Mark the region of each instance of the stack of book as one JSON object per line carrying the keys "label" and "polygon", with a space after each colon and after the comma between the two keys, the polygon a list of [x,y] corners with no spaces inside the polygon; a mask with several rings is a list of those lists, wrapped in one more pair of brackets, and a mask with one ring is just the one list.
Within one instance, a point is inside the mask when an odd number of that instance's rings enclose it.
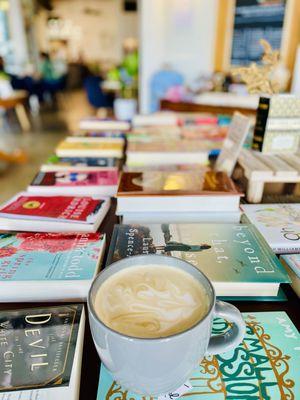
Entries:
{"label": "stack of book", "polygon": [[[68,302],[86,301],[91,284],[101,266],[106,244],[106,235],[97,231],[110,207],[110,197],[116,193],[120,163],[123,156],[124,138],[120,135],[110,134],[98,137],[69,137],[56,148],[56,156],[52,156],[42,167],[25,192],[19,193],[0,206],[0,299],[1,303],[16,302]],[[68,304],[55,306],[30,308],[24,306],[13,311],[0,311],[0,359],[4,360],[0,373],[0,397],[4,399],[65,399],[75,400],[79,398],[80,380],[85,321],[84,308],[82,304]],[[33,340],[29,338],[30,333],[39,337]],[[110,130],[113,124],[106,120]],[[128,128],[122,123],[118,128]]]}
{"label": "stack of book", "polygon": [[190,117],[182,118],[180,123],[182,127],[182,137],[188,139],[195,139],[208,140],[218,142],[222,144],[227,135],[228,131],[228,127],[230,123],[231,119],[229,118],[224,118],[224,116],[219,116],[208,114],[201,114],[203,115],[198,115],[193,118]]}
{"label": "stack of book", "polygon": [[138,141],[130,137],[128,141],[126,156],[126,164],[128,167],[160,165],[174,165],[191,164],[208,165],[209,161],[209,156],[210,150],[212,150],[214,146],[201,141],[183,139],[175,140],[164,140]]}
{"label": "stack of book", "polygon": [[87,194],[91,196],[113,196],[116,194],[119,176],[119,171],[121,164],[125,142],[124,137],[106,136],[108,137],[69,136],[56,147],[56,155],[50,157],[45,164],[42,165],[40,171],[36,176],[28,187],[28,192],[37,194],[68,195],[78,196]]}
{"label": "stack of book", "polygon": [[[216,131],[217,118],[205,115],[191,121],[179,119],[177,114],[162,113],[152,116],[136,116],[131,132],[129,123],[88,117],[81,121],[77,134],[65,139],[42,167],[25,192],[19,193],[0,207],[0,302],[24,302],[13,311],[0,311],[0,359],[4,359],[7,349],[15,355],[14,362],[6,361],[0,369],[0,398],[4,400],[33,399],[49,400],[63,399],[78,400],[79,392],[85,320],[84,307],[76,302],[85,302],[92,282],[99,270],[107,247],[106,236],[101,225],[110,207],[110,197],[117,193],[117,211],[122,223],[115,225],[107,256],[106,265],[127,257],[143,254],[161,254],[186,260],[205,273],[211,281],[219,298],[241,301],[285,301],[280,284],[292,283],[299,295],[300,236],[298,232],[300,204],[258,205],[242,205],[243,219],[240,224],[240,199],[242,195],[226,172],[214,171],[204,165],[208,164],[208,144]],[[206,399],[210,394],[217,398],[244,396],[246,386],[251,389],[251,396],[279,399],[285,394],[286,381],[293,399],[299,391],[297,352],[299,348],[299,334],[285,312],[243,313],[247,328],[245,340],[234,351],[204,359],[188,384],[188,393],[179,388],[178,392],[170,393],[168,399],[181,396]],[[97,400],[106,400],[116,395],[125,399],[129,397],[135,400],[149,398],[130,393],[119,385],[102,364]],[[214,322],[213,333],[217,334],[229,328],[227,322],[219,319]],[[32,356],[35,361],[46,367],[28,372],[28,358]],[[128,139],[126,168],[119,176],[125,145],[125,135]],[[32,308],[29,302],[53,302],[65,304]],[[25,333],[39,330],[39,337],[31,340]],[[225,368],[229,362],[235,373],[230,378]],[[277,354],[285,361],[285,378]],[[44,352],[33,353],[41,342]],[[267,372],[262,379],[261,364]],[[89,368],[97,368],[88,361]],[[281,263],[276,254],[281,254]]]}
{"label": "stack of book", "polygon": [[297,152],[299,147],[300,127],[300,96],[281,94],[279,95],[274,95],[271,97],[260,97],[253,137],[252,149],[265,153],[293,153]]}
{"label": "stack of book", "polygon": [[128,143],[127,150],[127,157],[126,166],[127,170],[133,170],[137,167],[146,168],[150,166],[165,165],[180,165],[189,163],[201,165],[208,165],[209,161],[209,156],[214,156],[218,155],[225,139],[227,135],[230,119],[219,116],[217,117],[210,114],[198,114],[194,117],[189,114],[161,113],[146,115],[137,115],[133,120],[132,129],[126,133]]}
{"label": "stack of book", "polygon": [[139,172],[123,172],[121,176],[117,194],[117,215],[122,216],[123,222],[139,222],[143,221],[164,222],[239,222],[240,218],[239,206],[241,193],[237,191],[233,182],[224,172],[197,170],[158,170]]}

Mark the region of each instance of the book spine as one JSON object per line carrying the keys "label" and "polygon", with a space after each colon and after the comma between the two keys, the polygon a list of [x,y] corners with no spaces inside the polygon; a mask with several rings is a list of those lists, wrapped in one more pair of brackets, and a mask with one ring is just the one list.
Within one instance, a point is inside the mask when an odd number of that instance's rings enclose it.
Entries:
{"label": "book spine", "polygon": [[274,247],[273,249],[274,253],[279,254],[293,254],[300,253],[300,248],[298,247]]}
{"label": "book spine", "polygon": [[285,280],[281,282],[284,283],[289,283],[290,281],[286,272],[284,268],[282,268],[282,265],[276,256],[274,249],[272,249],[264,237],[259,231],[254,224],[249,224],[249,229],[257,242],[262,252],[265,255],[266,259],[269,259],[269,262],[272,263],[274,269],[276,272],[276,269],[280,270],[283,275],[285,276]]}
{"label": "book spine", "polygon": [[115,225],[113,231],[111,239],[108,253],[105,266],[107,267],[108,266],[113,263],[113,258],[116,245],[116,243],[119,231],[119,225]]}
{"label": "book spine", "polygon": [[270,106],[270,99],[265,97],[261,97],[259,101],[259,105],[257,111],[256,119],[256,123],[254,129],[253,140],[252,145],[252,149],[257,150],[261,152],[263,147],[263,142],[266,128],[267,122]]}

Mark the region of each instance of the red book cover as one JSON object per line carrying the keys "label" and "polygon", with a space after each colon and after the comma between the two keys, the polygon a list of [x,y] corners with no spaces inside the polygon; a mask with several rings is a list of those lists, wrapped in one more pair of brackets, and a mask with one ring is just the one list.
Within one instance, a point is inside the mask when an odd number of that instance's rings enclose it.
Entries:
{"label": "red book cover", "polygon": [[113,186],[118,184],[118,170],[108,170],[106,171],[93,171],[89,172],[85,171],[72,172],[68,171],[48,172],[39,172],[31,184],[33,186],[50,186],[63,187],[86,186]]}
{"label": "red book cover", "polygon": [[58,196],[31,196],[21,195],[0,209],[0,213],[5,214],[26,216],[31,217],[52,218],[79,221],[86,221],[88,216],[96,212],[103,201],[98,199],[94,199],[90,197]]}

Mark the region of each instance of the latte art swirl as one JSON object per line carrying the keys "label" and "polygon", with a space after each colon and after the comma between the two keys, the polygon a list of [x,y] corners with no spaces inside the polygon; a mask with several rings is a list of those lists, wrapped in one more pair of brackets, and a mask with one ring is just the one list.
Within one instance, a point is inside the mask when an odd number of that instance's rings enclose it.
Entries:
{"label": "latte art swirl", "polygon": [[184,331],[192,326],[204,316],[208,309],[209,302],[208,297],[203,286],[188,273],[173,267],[154,265],[130,267],[113,275],[102,284],[96,296],[95,309],[100,319],[109,327],[121,333],[131,336],[147,338],[163,337]]}

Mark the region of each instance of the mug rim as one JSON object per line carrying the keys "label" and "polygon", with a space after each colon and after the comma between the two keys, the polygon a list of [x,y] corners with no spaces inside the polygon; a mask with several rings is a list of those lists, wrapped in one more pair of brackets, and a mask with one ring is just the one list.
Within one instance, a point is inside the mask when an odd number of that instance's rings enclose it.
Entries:
{"label": "mug rim", "polygon": [[[145,254],[141,255],[136,255],[124,258],[116,261],[106,266],[99,273],[94,279],[88,293],[87,301],[88,309],[89,313],[91,313],[94,319],[103,327],[109,330],[110,332],[122,337],[123,338],[128,340],[151,341],[159,341],[171,339],[177,337],[186,333],[194,329],[201,323],[206,320],[211,313],[214,308],[216,301],[216,297],[215,290],[211,282],[203,272],[189,262],[180,258],[166,255],[156,254]],[[147,338],[132,336],[119,332],[108,326],[100,319],[96,312],[92,299],[92,292],[98,280],[111,266],[120,264],[126,260],[131,259],[135,259],[147,257],[148,255],[152,257],[153,256],[160,258],[173,258],[183,263],[187,264],[194,269],[204,278],[211,290],[212,296],[212,300],[210,305],[204,316],[190,327],[184,330],[174,334],[166,336],[160,337],[151,338]],[[111,276],[110,274],[103,282],[107,280]],[[190,274],[188,271],[183,271]]]}

